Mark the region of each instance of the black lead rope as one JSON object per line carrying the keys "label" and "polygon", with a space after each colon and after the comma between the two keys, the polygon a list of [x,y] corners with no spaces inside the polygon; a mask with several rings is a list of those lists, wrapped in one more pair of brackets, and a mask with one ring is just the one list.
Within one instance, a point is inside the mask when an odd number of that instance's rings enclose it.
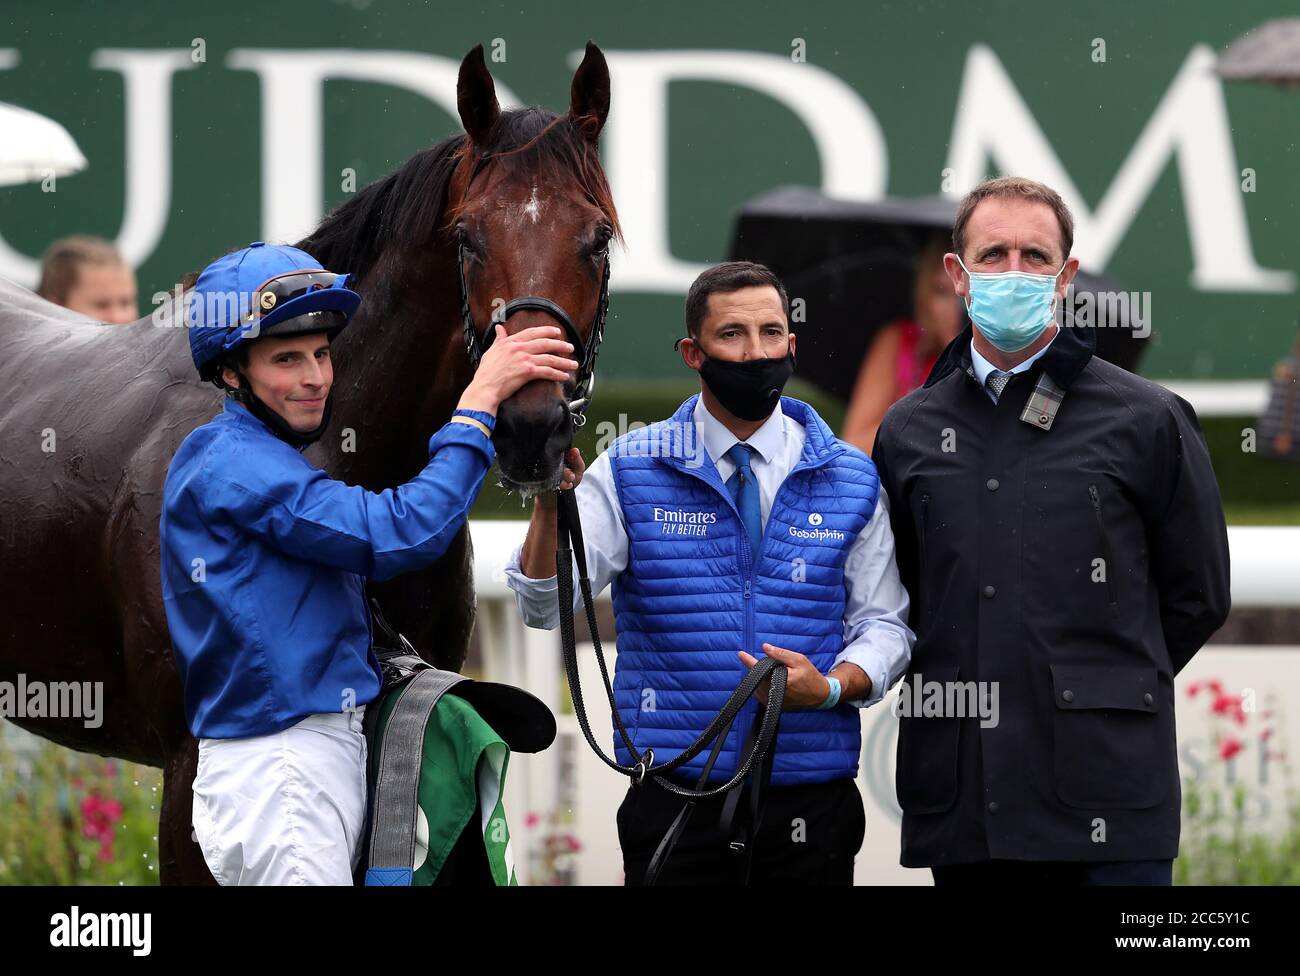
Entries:
{"label": "black lead rope", "polygon": [[[658,847],[647,870],[645,884],[652,885],[684,829],[697,801],[732,791],[724,806],[721,830],[724,835],[730,832],[742,782],[757,765],[760,774],[751,787],[751,824],[739,826],[730,848],[746,856],[746,876],[761,807],[761,795],[771,777],[772,753],[784,700],[788,669],[773,658],[764,656],[749,671],[702,734],[675,758],[655,766],[653,749],[639,752],[618,712],[598,629],[574,491],[557,491],[557,575],[560,625],[565,668],[577,722],[591,748],[609,767],[631,778],[638,787],[649,777],[655,784],[687,801]],[[592,733],[580,684],[573,613],[573,567],[576,562],[584,610],[616,731],[635,762],[626,767],[604,753]],[[763,679],[770,676],[767,700],[749,731],[733,777],[713,790],[704,788],[733,722]],[[712,741],[714,745],[695,788],[684,787],[665,776],[702,752]]]}

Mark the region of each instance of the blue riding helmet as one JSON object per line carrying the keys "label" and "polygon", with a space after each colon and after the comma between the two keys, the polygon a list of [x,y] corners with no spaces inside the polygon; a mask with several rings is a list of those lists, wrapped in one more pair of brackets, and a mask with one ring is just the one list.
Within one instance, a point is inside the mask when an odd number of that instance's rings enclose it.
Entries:
{"label": "blue riding helmet", "polygon": [[215,260],[204,269],[191,292],[187,293],[185,316],[192,358],[202,380],[211,381],[216,377],[224,354],[266,335],[283,336],[325,332],[331,341],[347,324],[362,299],[359,294],[345,287],[348,275],[327,272],[310,254],[290,246],[265,244],[259,241]]}

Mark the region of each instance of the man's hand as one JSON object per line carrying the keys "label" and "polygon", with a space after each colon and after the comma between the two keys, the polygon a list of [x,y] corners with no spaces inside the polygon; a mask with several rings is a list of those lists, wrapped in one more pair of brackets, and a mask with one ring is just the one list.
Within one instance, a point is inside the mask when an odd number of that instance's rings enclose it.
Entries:
{"label": "man's hand", "polygon": [[[564,470],[558,490],[572,490],[581,482],[586,466],[577,447],[569,447],[564,456]],[[557,497],[552,491],[542,492],[535,496],[535,507],[553,512],[558,503]]]}
{"label": "man's hand", "polygon": [[[762,645],[765,654],[788,666],[787,683],[783,711],[805,708],[815,708],[825,701],[830,691],[830,684],[825,675],[821,674],[807,657],[797,652],[766,643]],[[830,672],[842,683],[841,702],[866,698],[870,691],[871,681],[856,664],[844,662]],[[760,702],[766,703],[770,684],[770,677],[764,679],[755,690],[755,695]],[[738,654],[744,664],[752,669],[759,659],[741,650]]]}

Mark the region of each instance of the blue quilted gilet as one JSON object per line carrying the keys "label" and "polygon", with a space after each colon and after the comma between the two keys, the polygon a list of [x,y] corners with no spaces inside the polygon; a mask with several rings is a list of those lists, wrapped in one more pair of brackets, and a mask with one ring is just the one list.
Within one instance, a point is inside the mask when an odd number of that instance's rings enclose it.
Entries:
{"label": "blue quilted gilet", "polygon": [[[653,748],[656,764],[676,756],[697,738],[746,673],[739,649],[761,658],[764,641],[806,655],[825,674],[844,647],[845,563],[851,545],[875,511],[879,482],[871,459],[839,439],[808,404],[782,396],[782,411],[807,430],[802,457],[783,482],[773,502],[757,559],[729,494],[693,425],[697,394],[687,399],[671,418],[627,433],[610,445],[612,469],[629,539],[629,565],[612,583],[618,650],[614,686],[619,713],[639,749]],[[857,708],[844,703],[828,711],[804,709],[782,713],[772,778],[773,785],[820,782],[856,776],[860,749],[860,720]],[[751,696],[732,728],[708,781],[715,784],[733,776],[743,734],[756,717],[757,701]],[[675,773],[697,779],[708,753],[707,749]],[[633,760],[615,731],[615,753],[622,764]]]}

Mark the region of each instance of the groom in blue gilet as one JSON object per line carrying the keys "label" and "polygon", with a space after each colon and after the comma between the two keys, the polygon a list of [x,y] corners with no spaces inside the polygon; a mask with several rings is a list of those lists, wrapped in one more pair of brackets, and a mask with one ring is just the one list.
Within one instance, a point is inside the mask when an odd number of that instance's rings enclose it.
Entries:
{"label": "groom in blue gilet", "polygon": [[[838,438],[808,404],[780,394],[796,364],[787,293],[770,269],[744,261],[709,268],[691,285],[686,304],[687,336],[678,340],[683,361],[700,375],[701,387],[669,418],[621,436],[586,469],[575,448],[566,456],[566,485],[575,485],[593,594],[612,582],[618,651],[613,685],[620,715],[638,749],[652,748],[657,764],[673,758],[698,737],[760,655],[772,656],[789,667],[787,690],[767,788],[756,817],[750,802],[753,775],[722,818],[724,797],[699,802],[657,880],[660,884],[763,883],[852,884],[854,859],[865,834],[864,808],[855,782],[861,743],[858,709],[875,703],[907,669],[914,636],[906,625],[908,598],[898,576],[885,496],[870,458]],[[527,538],[506,566],[507,577],[527,625],[551,630],[558,625],[555,495],[537,496]],[[653,854],[681,808],[682,800],[651,782],[630,787],[617,816],[627,884],[641,884]],[[707,782],[721,784],[736,772],[751,743],[759,702],[754,696],[737,717]],[[709,749],[677,770],[682,786],[697,787]],[[634,759],[616,738],[617,759],[628,766]]]}

